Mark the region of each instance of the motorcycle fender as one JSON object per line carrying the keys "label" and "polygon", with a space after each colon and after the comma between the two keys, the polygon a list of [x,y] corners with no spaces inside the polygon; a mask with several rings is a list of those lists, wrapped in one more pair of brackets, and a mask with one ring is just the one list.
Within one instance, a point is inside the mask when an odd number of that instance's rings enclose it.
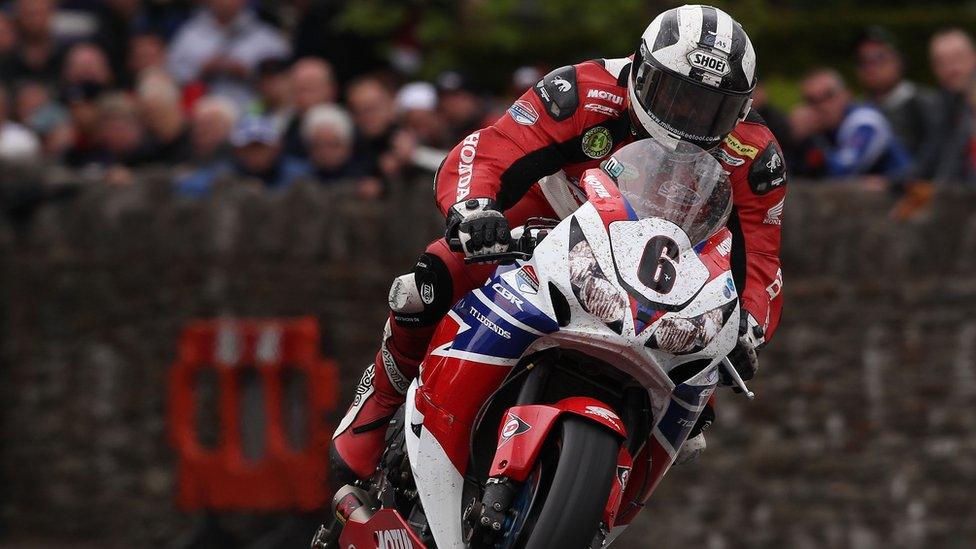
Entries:
{"label": "motorcycle fender", "polygon": [[605,404],[598,400],[586,397],[570,397],[551,405],[533,405],[515,406],[508,409],[500,428],[495,456],[490,471],[490,477],[503,476],[519,482],[525,481],[531,471],[551,429],[562,414],[574,414],[604,426],[619,435],[622,439],[626,439],[626,430],[620,418]]}
{"label": "motorcycle fender", "polygon": [[347,522],[340,537],[340,548],[367,548],[426,549],[426,547],[407,524],[397,511],[390,509],[383,509],[378,511],[365,522]]}

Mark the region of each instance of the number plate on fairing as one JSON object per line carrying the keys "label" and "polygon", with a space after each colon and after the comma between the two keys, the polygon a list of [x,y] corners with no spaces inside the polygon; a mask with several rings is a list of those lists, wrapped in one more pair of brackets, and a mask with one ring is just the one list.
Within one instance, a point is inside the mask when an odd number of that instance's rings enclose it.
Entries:
{"label": "number plate on fairing", "polygon": [[619,221],[610,224],[609,231],[614,262],[620,284],[638,300],[642,297],[658,308],[674,311],[679,310],[695,296],[709,279],[709,272],[694,250],[686,234],[677,225],[659,218],[650,218],[638,221]]}

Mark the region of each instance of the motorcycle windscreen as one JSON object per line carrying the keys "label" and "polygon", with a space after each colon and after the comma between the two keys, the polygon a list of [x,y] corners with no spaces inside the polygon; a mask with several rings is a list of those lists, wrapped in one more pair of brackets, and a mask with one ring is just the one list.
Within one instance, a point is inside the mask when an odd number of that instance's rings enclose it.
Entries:
{"label": "motorcycle windscreen", "polygon": [[692,246],[698,245],[726,225],[732,206],[731,185],[721,164],[707,152],[692,144],[681,142],[674,151],[668,150],[651,139],[644,139],[625,146],[615,153],[606,166],[616,180],[618,188],[639,218],[661,218],[675,224],[686,233]]}

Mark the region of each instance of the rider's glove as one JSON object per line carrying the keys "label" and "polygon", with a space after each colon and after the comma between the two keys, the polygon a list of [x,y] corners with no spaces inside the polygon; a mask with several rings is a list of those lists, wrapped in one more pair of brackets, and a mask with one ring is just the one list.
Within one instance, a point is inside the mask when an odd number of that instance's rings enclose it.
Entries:
{"label": "rider's glove", "polygon": [[452,251],[464,253],[466,257],[476,257],[488,254],[501,253],[509,250],[511,238],[508,222],[502,213],[496,209],[495,201],[488,198],[471,198],[457,203],[448,211],[446,237]]}
{"label": "rider's glove", "polygon": [[[764,330],[753,317],[743,308],[740,315],[739,334],[736,346],[728,356],[730,361],[744,381],[751,380],[755,375],[759,366],[757,350],[764,342]],[[731,378],[724,369],[720,369],[721,375],[721,384],[735,386]],[[739,388],[735,387],[734,392],[742,392]]]}

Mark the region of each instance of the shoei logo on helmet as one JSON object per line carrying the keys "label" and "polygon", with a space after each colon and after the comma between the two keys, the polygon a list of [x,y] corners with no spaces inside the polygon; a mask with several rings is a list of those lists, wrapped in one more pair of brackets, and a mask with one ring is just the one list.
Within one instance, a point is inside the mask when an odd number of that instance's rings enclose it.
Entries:
{"label": "shoei logo on helmet", "polygon": [[690,52],[687,57],[689,64],[693,67],[698,68],[710,73],[721,76],[725,76],[731,71],[728,62],[724,59],[714,54],[700,49],[697,49]]}

